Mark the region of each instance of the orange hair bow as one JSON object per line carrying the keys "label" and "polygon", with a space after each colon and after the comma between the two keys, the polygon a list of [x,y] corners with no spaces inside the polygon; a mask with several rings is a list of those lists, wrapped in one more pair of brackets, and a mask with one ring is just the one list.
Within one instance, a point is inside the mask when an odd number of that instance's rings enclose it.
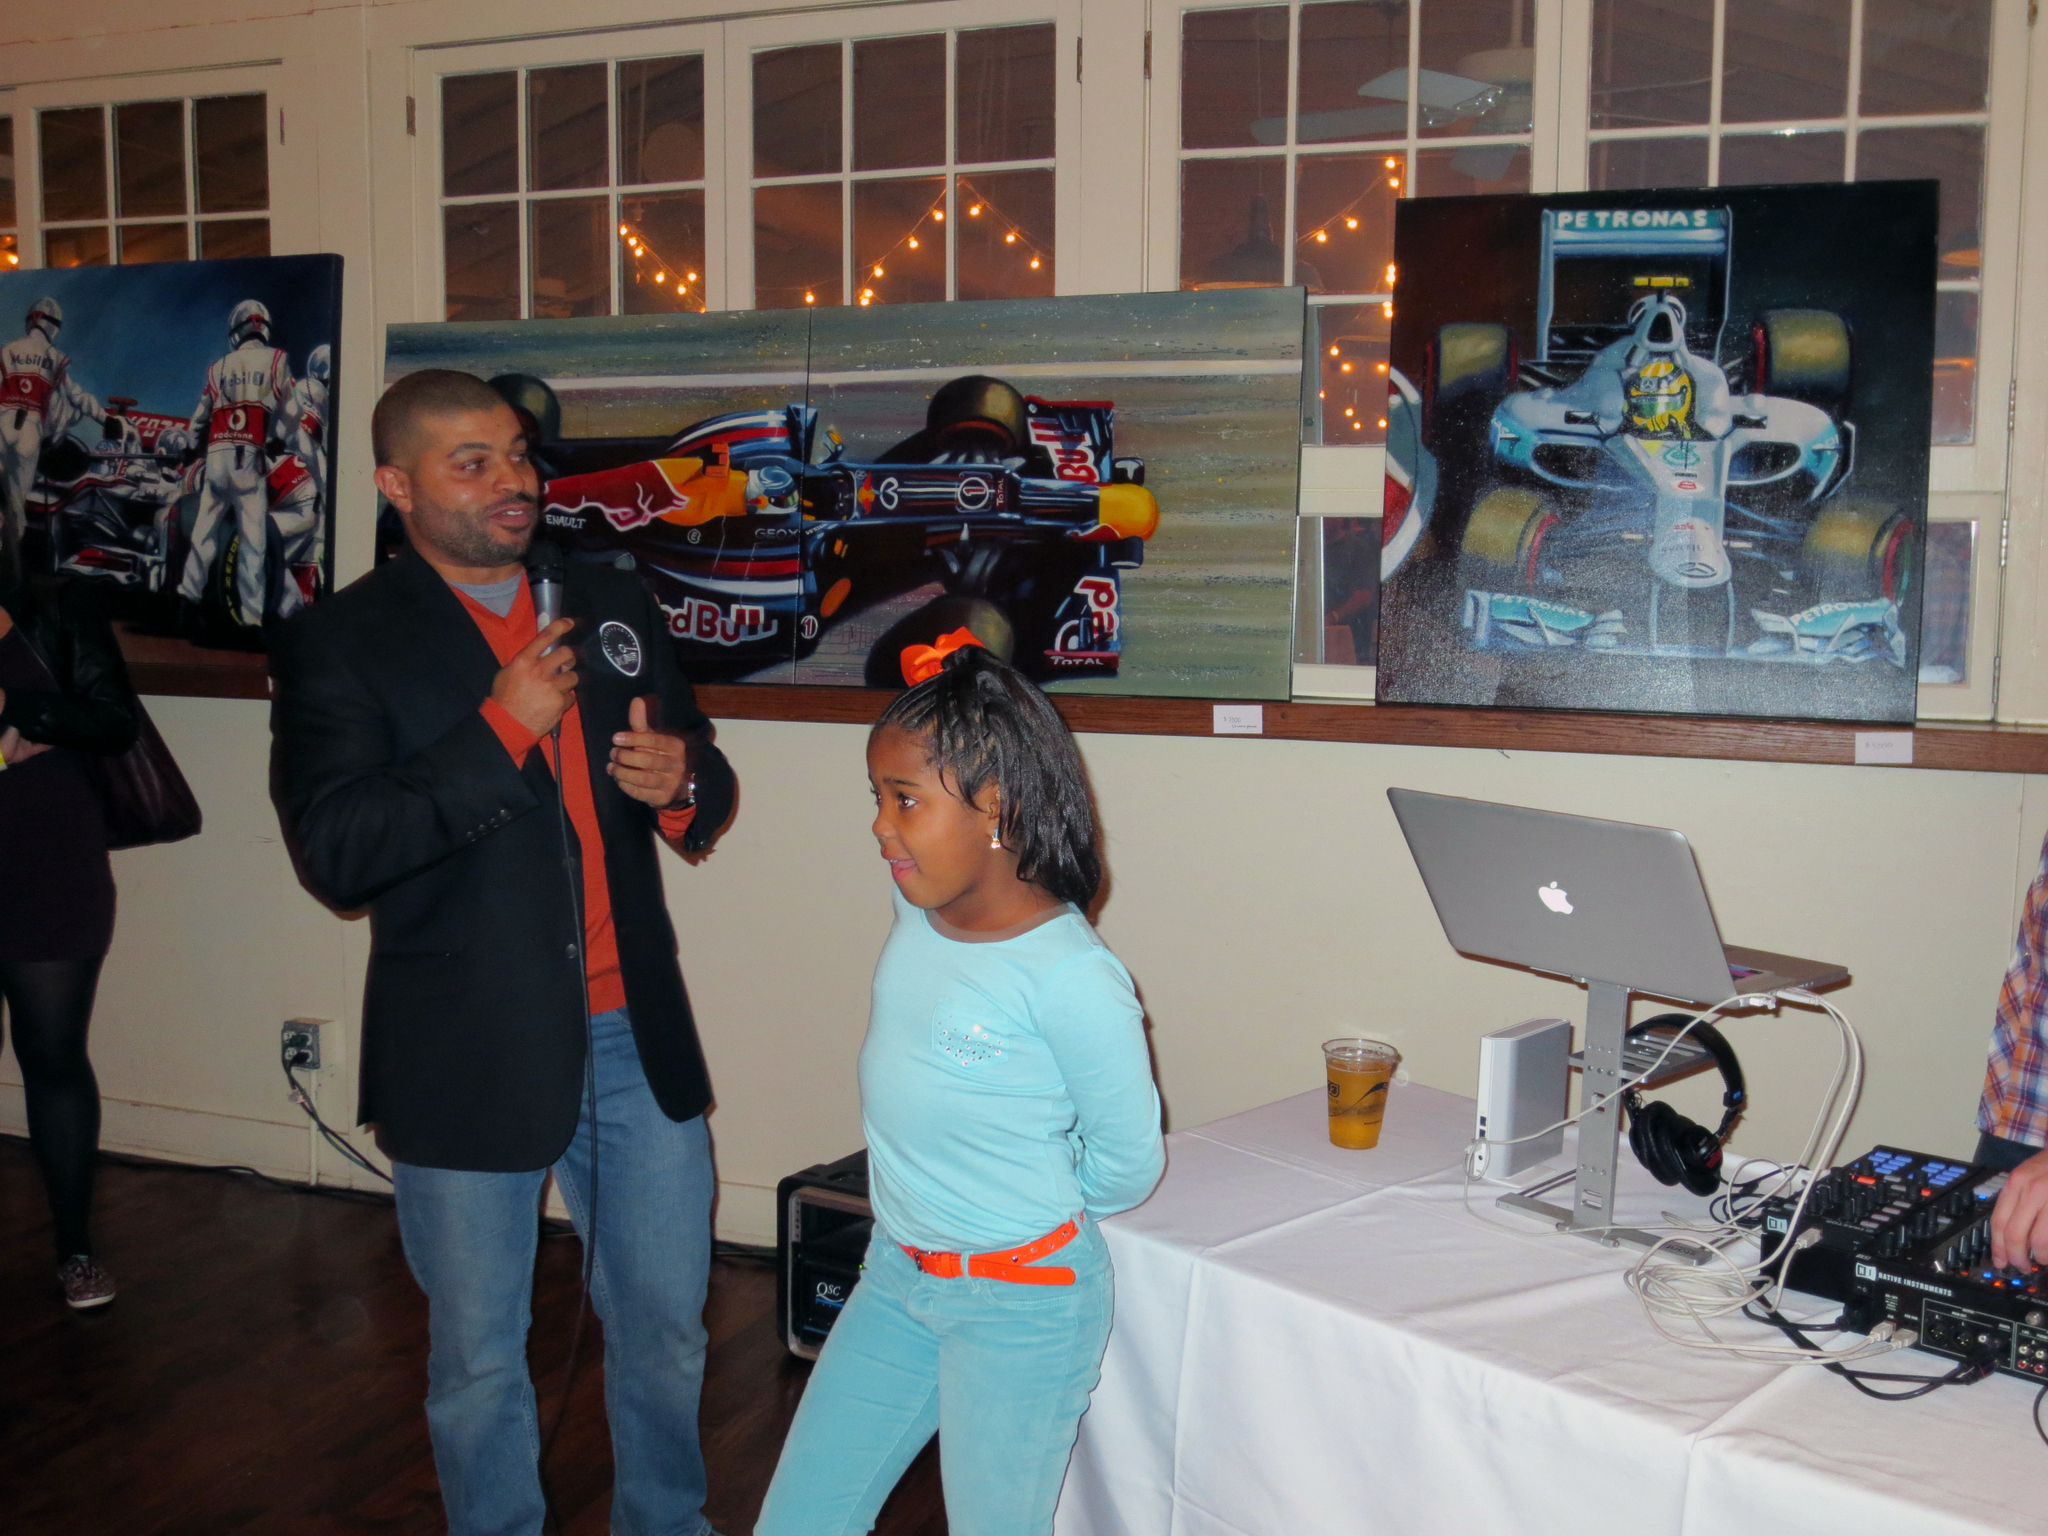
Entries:
{"label": "orange hair bow", "polygon": [[948,656],[965,647],[982,646],[983,642],[964,626],[940,637],[931,645],[915,644],[904,648],[901,654],[901,669],[907,686],[914,686],[938,674]]}

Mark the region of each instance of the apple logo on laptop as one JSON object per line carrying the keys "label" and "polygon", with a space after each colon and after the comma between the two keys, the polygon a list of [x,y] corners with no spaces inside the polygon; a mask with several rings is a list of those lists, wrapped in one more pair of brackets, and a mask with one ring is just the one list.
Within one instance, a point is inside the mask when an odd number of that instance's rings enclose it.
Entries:
{"label": "apple logo on laptop", "polygon": [[1547,887],[1539,888],[1538,896],[1543,903],[1551,912],[1562,915],[1569,915],[1575,910],[1567,893],[1560,888],[1556,881],[1552,881]]}

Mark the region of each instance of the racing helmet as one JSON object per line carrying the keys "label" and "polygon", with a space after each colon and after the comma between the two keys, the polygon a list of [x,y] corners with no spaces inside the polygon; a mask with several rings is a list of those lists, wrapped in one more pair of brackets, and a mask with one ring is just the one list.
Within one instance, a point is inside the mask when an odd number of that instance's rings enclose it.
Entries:
{"label": "racing helmet", "polygon": [[54,341],[64,321],[63,312],[58,300],[50,295],[37,300],[25,316],[25,328],[30,331],[41,330],[46,337]]}
{"label": "racing helmet", "polygon": [[1683,434],[1691,424],[1694,390],[1691,376],[1675,358],[1659,355],[1650,360],[1628,380],[1626,387],[1626,416],[1630,428],[1639,433],[1654,435]]}
{"label": "racing helmet", "polygon": [[168,462],[182,461],[191,451],[191,438],[185,427],[173,425],[165,427],[158,435],[155,442],[155,453],[159,459]]}
{"label": "racing helmet", "polygon": [[323,383],[328,382],[331,371],[331,348],[329,344],[323,343],[313,349],[307,360],[306,370],[309,377]]}
{"label": "racing helmet", "polygon": [[230,345],[237,347],[250,337],[255,336],[268,343],[270,339],[271,313],[262,302],[251,299],[240,302],[232,312],[229,324]]}

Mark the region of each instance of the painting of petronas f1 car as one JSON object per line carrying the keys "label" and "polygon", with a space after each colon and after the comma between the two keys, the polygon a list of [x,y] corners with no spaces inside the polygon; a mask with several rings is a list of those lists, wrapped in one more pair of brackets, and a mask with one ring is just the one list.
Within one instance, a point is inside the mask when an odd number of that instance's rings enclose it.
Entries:
{"label": "painting of petronas f1 car", "polygon": [[91,579],[129,631],[239,650],[261,650],[264,625],[313,600],[329,581],[331,541],[329,466],[340,294],[340,257],[313,256],[26,271],[0,275],[0,326],[20,316],[20,333],[0,342],[0,536],[18,550],[29,574]]}
{"label": "painting of petronas f1 car", "polygon": [[1913,719],[1931,398],[1936,195],[1933,183],[1893,183],[1443,200],[1403,204],[1397,219],[1397,295],[1390,392],[1379,692],[1382,700],[1890,721]]}

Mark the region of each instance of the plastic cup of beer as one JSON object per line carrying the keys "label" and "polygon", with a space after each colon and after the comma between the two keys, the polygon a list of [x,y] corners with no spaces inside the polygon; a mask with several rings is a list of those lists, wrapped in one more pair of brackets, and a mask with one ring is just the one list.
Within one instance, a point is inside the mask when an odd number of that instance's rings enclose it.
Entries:
{"label": "plastic cup of beer", "polygon": [[1363,1038],[1342,1038],[1323,1042],[1326,1065],[1330,1140],[1334,1146],[1350,1149],[1370,1149],[1378,1144],[1390,1082],[1399,1063],[1401,1054],[1387,1043]]}

